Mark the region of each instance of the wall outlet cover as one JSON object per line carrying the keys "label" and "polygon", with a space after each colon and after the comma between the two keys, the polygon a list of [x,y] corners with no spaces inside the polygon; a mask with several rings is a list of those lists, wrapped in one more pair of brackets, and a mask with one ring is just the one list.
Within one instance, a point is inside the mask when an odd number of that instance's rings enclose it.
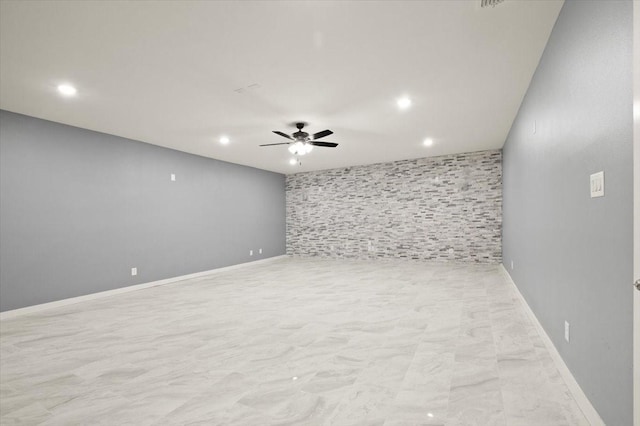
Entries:
{"label": "wall outlet cover", "polygon": [[604,173],[603,171],[596,173],[590,175],[590,188],[591,198],[600,197],[604,196]]}
{"label": "wall outlet cover", "polygon": [[138,271],[137,272],[137,267],[133,267],[132,269],[131,267],[131,276],[136,276]]}
{"label": "wall outlet cover", "polygon": [[176,181],[176,176],[175,174],[171,174],[170,177],[171,181]]}

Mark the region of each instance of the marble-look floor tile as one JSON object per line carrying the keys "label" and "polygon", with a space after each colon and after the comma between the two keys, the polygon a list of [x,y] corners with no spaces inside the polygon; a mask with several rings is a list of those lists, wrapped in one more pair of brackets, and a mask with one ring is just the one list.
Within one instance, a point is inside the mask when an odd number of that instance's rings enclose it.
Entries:
{"label": "marble-look floor tile", "polygon": [[519,301],[497,266],[385,261],[357,261],[289,258],[18,317],[0,322],[0,425],[387,425],[505,425],[588,425],[568,390]]}

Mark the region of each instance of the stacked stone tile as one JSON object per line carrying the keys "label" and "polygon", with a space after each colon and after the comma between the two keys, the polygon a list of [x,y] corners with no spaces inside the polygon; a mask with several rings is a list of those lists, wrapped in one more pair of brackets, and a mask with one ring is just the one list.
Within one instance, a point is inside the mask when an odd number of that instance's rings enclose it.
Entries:
{"label": "stacked stone tile", "polygon": [[387,258],[403,258],[416,260],[497,263],[501,261],[502,183],[502,155],[500,150],[452,155],[287,175],[286,183],[287,239],[287,253],[291,255],[362,259]]}

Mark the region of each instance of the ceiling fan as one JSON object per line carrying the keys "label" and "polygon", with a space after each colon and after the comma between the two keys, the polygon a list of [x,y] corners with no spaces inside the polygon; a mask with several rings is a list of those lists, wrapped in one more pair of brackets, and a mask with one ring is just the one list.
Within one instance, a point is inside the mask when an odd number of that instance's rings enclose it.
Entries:
{"label": "ceiling fan", "polygon": [[290,145],[288,149],[293,155],[299,156],[304,155],[310,152],[314,146],[334,148],[338,146],[337,143],[318,141],[318,140],[334,133],[330,130],[326,130],[310,135],[302,130],[307,123],[299,122],[294,124],[298,130],[290,135],[279,131],[274,131],[272,132],[290,140],[290,142],[267,144],[259,145],[261,146]]}

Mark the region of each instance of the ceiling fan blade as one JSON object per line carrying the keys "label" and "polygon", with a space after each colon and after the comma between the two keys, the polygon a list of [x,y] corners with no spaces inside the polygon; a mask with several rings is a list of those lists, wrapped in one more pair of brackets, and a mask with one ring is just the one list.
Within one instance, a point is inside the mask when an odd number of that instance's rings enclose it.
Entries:
{"label": "ceiling fan blade", "polygon": [[314,140],[316,140],[330,135],[334,133],[330,130],[325,130],[314,134],[313,137]]}
{"label": "ceiling fan blade", "polygon": [[293,139],[292,137],[282,132],[278,131],[273,131],[273,133],[274,133],[289,139]]}
{"label": "ceiling fan blade", "polygon": [[336,143],[326,142],[312,141],[311,141],[307,143],[309,143],[314,146],[325,147],[336,147],[339,145]]}
{"label": "ceiling fan blade", "polygon": [[266,146],[283,145],[289,145],[288,141],[287,143],[278,143],[266,144],[258,145],[262,147],[262,146]]}

